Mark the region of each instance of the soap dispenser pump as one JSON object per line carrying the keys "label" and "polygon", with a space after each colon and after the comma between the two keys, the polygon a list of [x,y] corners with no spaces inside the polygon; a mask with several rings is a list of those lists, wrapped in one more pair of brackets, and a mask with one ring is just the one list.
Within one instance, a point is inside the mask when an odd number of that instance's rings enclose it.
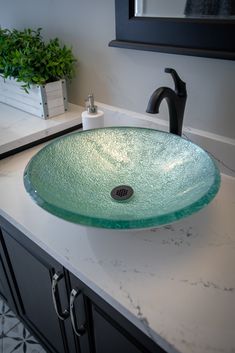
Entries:
{"label": "soap dispenser pump", "polygon": [[86,105],[86,111],[82,112],[82,120],[83,130],[87,130],[91,129],[100,128],[104,126],[104,115],[103,111],[99,110],[98,109],[96,105],[94,103],[94,95],[90,93],[85,101]]}

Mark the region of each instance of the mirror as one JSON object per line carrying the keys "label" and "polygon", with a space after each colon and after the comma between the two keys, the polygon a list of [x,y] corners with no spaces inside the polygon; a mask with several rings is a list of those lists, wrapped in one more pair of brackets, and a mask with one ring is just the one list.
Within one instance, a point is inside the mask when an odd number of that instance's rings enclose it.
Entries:
{"label": "mirror", "polygon": [[115,0],[116,38],[109,43],[109,46],[114,47],[170,53],[188,55],[234,60],[235,56],[235,0],[133,0]]}
{"label": "mirror", "polygon": [[185,4],[185,0],[173,0],[175,1],[169,0],[136,0],[135,3],[135,17],[182,17],[184,10]]}
{"label": "mirror", "polygon": [[135,17],[173,17],[184,18],[185,16],[189,16],[195,18],[205,17],[210,18],[215,17],[219,19],[235,18],[235,0],[173,0],[135,0]]}

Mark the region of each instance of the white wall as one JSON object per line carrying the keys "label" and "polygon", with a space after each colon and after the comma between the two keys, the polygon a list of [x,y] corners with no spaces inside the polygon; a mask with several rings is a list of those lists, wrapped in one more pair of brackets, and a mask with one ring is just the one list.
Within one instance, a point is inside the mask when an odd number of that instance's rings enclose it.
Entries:
{"label": "white wall", "polygon": [[[217,134],[235,138],[235,62],[222,60],[149,52],[112,48],[108,47],[108,42],[115,38],[114,0],[19,0],[0,0],[0,23],[2,27],[14,27],[20,29],[27,27],[42,27],[45,37],[52,37],[57,36],[68,44],[72,44],[75,53],[79,58],[79,69],[77,77],[73,82],[70,89],[70,102],[82,104],[85,97],[90,91],[94,92],[96,100],[101,102],[139,112],[144,112],[149,98],[154,89],[162,85],[173,86],[170,76],[164,73],[164,67],[172,67],[176,69],[183,80],[187,82],[188,96],[184,125],[212,132]],[[159,116],[168,119],[166,105],[164,104]]]}

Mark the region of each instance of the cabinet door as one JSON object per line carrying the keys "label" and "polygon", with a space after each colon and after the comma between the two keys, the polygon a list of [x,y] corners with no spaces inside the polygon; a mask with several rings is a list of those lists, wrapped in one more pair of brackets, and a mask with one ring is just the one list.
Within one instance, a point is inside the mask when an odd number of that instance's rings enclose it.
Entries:
{"label": "cabinet door", "polygon": [[23,319],[36,334],[39,339],[47,345],[49,351],[59,353],[71,353],[75,352],[75,345],[69,318],[64,321],[59,320],[54,309],[54,305],[52,297],[52,276],[56,273],[60,273],[62,279],[58,284],[58,288],[60,304],[62,308],[68,307],[68,295],[65,284],[65,278],[63,278],[63,267],[38,247],[21,234],[20,243],[18,242],[19,234],[9,235],[4,229],[2,233],[10,261],[11,267],[11,275],[14,280],[20,303],[20,313]]}
{"label": "cabinet door", "polygon": [[108,318],[103,316],[103,315],[96,306],[92,305],[92,311],[94,331],[95,349],[95,353],[118,353],[122,352],[123,353],[144,353],[149,352],[143,347],[141,348],[137,346],[135,342],[130,335],[129,335],[120,327],[116,324],[110,322]]}

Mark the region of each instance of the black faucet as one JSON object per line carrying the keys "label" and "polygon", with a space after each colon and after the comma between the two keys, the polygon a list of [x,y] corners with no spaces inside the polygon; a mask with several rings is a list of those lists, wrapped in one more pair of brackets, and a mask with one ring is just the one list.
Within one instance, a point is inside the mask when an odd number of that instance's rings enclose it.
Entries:
{"label": "black faucet", "polygon": [[186,85],[180,78],[175,70],[171,68],[165,68],[165,72],[171,74],[175,84],[175,91],[170,88],[166,87],[161,87],[155,90],[152,95],[149,101],[146,112],[153,114],[159,113],[159,107],[163,99],[165,98],[167,102],[169,111],[170,125],[170,133],[172,133],[181,136],[182,134],[183,119],[187,96]]}

